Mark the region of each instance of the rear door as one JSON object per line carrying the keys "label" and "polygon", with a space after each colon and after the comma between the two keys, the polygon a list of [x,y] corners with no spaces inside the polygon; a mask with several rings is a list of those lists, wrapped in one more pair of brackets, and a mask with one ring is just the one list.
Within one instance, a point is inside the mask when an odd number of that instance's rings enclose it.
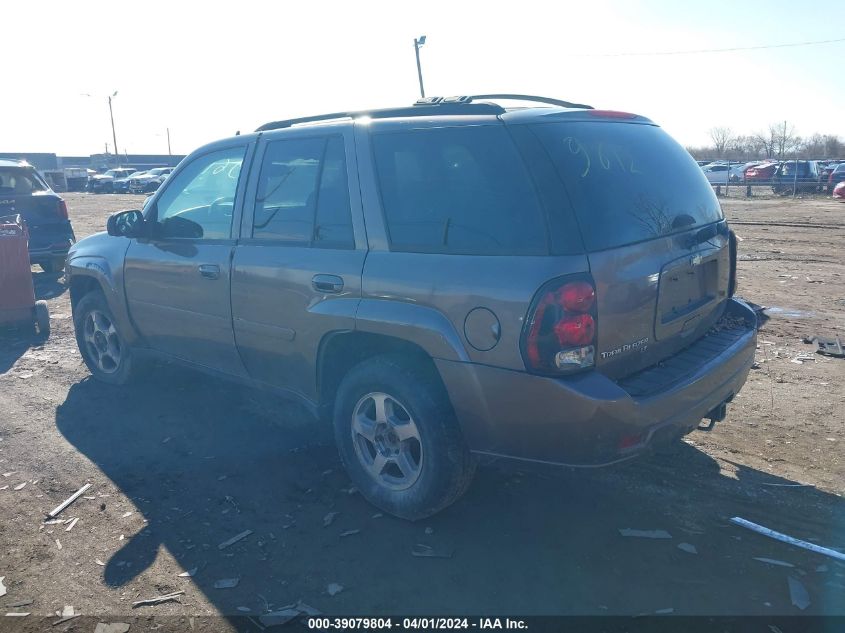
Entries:
{"label": "rear door", "polygon": [[361,294],[361,274],[367,251],[350,123],[329,129],[300,128],[263,136],[257,150],[256,164],[247,194],[241,239],[234,253],[232,279],[232,308],[234,335],[244,365],[252,378],[290,391],[312,401],[316,399],[316,360],[321,342],[328,332],[354,329],[354,316]]}
{"label": "rear door", "polygon": [[597,292],[598,326],[596,366],[610,376],[624,376],[669,356],[699,337],[720,315],[729,292],[730,262],[728,230],[711,186],[689,154],[656,125],[646,123],[606,120],[599,114],[591,120],[551,123],[531,126],[546,147],[564,183],[581,230]]}
{"label": "rear door", "polygon": [[242,201],[241,175],[244,163],[248,160],[248,144],[244,142],[196,156],[180,170],[146,211],[147,220],[155,223],[151,237],[132,240],[125,256],[125,286],[130,313],[137,328],[151,348],[206,367],[236,375],[245,373],[235,347],[231,323],[230,285],[231,257],[235,242],[232,231],[238,226],[236,219]]}

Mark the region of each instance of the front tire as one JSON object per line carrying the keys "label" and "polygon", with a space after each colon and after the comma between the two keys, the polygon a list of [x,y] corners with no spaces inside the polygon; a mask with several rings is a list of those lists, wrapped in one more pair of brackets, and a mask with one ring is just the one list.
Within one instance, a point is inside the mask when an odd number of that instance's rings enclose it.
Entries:
{"label": "front tire", "polygon": [[467,490],[474,474],[475,462],[465,443],[448,400],[439,382],[426,371],[398,356],[386,355],[369,359],[354,367],[342,380],[335,403],[334,430],[340,456],[354,484],[365,498],[384,511],[404,519],[417,520],[433,515],[454,502]]}
{"label": "front tire", "polygon": [[106,383],[121,385],[132,380],[133,362],[131,351],[115,324],[115,320],[102,293],[96,290],[82,297],[74,310],[74,323],[77,343],[84,362],[94,378]]}

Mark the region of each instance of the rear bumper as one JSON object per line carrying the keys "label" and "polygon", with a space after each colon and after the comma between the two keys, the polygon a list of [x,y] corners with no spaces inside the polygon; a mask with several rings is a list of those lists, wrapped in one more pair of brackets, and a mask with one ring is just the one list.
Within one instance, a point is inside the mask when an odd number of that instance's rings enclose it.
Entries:
{"label": "rear bumper", "polygon": [[676,356],[683,357],[686,373],[665,369],[672,359],[623,381],[614,381],[595,371],[564,379],[556,379],[474,364],[440,360],[436,361],[470,448],[475,452],[528,460],[577,466],[601,466],[625,460],[645,451],[666,436],[679,436],[693,430],[707,414],[733,398],[744,384],[753,361],[756,344],[756,314],[741,301],[731,299],[725,313],[747,325],[736,328],[729,337],[703,337]]}
{"label": "rear bumper", "polygon": [[35,263],[60,257],[65,257],[75,241],[75,235],[69,220],[61,223],[41,225],[32,228],[30,232],[29,249],[30,262]]}

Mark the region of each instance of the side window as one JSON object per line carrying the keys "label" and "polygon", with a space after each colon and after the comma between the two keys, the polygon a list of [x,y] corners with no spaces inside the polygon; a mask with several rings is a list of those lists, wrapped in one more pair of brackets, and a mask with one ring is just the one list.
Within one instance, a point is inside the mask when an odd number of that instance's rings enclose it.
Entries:
{"label": "side window", "polygon": [[327,248],[354,248],[354,240],[348,191],[347,172],[343,141],[340,136],[329,138],[326,149],[318,193],[313,246]]}
{"label": "side window", "polygon": [[276,240],[294,244],[330,248],[354,248],[343,141],[338,135],[328,138],[292,139],[268,143],[262,163],[255,204],[252,237],[256,239]]}
{"label": "side window", "polygon": [[241,146],[216,151],[199,157],[188,165],[173,179],[168,179],[168,186],[156,203],[159,237],[176,238],[226,239],[230,237],[235,196],[246,148]]}
{"label": "side window", "polygon": [[375,157],[386,221],[392,249],[398,251],[493,255],[548,254],[548,247],[545,217],[532,180],[513,142],[503,126],[467,126],[376,134],[373,139]]}

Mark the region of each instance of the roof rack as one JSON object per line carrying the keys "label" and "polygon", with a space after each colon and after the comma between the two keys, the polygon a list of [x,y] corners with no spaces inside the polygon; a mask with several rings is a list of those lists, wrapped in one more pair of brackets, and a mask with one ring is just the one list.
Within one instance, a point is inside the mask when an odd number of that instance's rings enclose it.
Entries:
{"label": "roof rack", "polygon": [[504,114],[507,110],[496,104],[475,100],[494,99],[529,101],[569,108],[594,109],[590,105],[578,104],[551,98],[530,95],[512,94],[490,94],[484,95],[422,98],[416,101],[413,106],[384,109],[338,112],[266,123],[254,131],[259,132],[288,128],[295,125],[315,122],[365,117],[374,118],[386,118],[424,116],[434,113],[438,115],[481,115],[485,114],[496,115]]}
{"label": "roof rack", "polygon": [[513,100],[536,102],[568,108],[583,109],[594,109],[591,105],[579,104],[552,98],[532,95],[516,94],[487,94],[485,95],[474,95],[462,98],[468,100],[465,102],[471,102],[475,100],[486,99]]}
{"label": "roof rack", "polygon": [[502,114],[506,111],[498,105],[486,103],[472,104],[468,102],[443,102],[437,102],[416,104],[409,107],[356,111],[339,112],[265,123],[254,131],[259,132],[286,128],[300,124],[338,119],[369,117],[374,119],[380,118],[424,116],[435,113],[439,115],[481,115],[486,114],[497,115]]}

